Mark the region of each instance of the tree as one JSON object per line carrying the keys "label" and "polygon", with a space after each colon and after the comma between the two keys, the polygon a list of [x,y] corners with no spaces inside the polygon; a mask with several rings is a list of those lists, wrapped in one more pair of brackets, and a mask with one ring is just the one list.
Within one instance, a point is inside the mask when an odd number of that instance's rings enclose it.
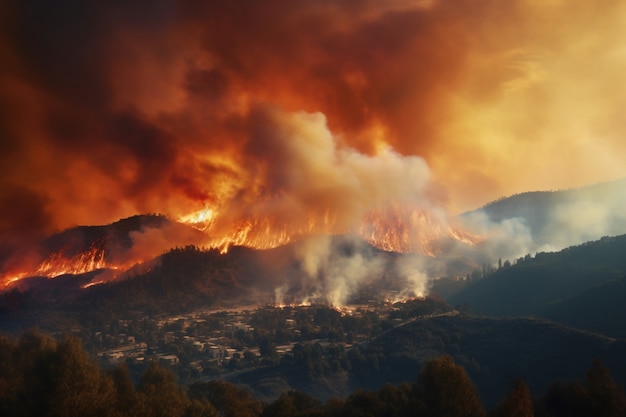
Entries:
{"label": "tree", "polygon": [[376,417],[382,414],[384,407],[376,393],[359,389],[358,389],[348,397],[344,405],[342,415],[346,417]]}
{"label": "tree", "polygon": [[445,355],[431,360],[425,364],[420,374],[416,388],[416,396],[419,404],[422,404],[427,414],[440,417],[482,417],[486,414],[476,388],[463,367],[456,365],[450,356]]}
{"label": "tree", "polygon": [[113,369],[111,376],[115,390],[115,397],[113,405],[118,414],[132,416],[138,414],[140,406],[139,397],[133,384],[130,377],[130,373],[126,365],[122,364]]}
{"label": "tree", "polygon": [[567,383],[557,382],[552,384],[547,393],[540,403],[540,410],[543,414],[555,417],[581,417],[594,415],[591,411],[589,397],[585,388],[579,382],[573,382]]}
{"label": "tree", "polygon": [[521,378],[516,378],[513,386],[501,403],[497,407],[494,414],[497,417],[534,417],[534,409],[531,395],[527,385]]}
{"label": "tree", "polygon": [[192,399],[185,412],[184,417],[219,417],[220,415],[213,405],[209,401],[205,399],[198,400],[196,399]]}
{"label": "tree", "polygon": [[383,405],[383,411],[382,416],[394,417],[413,416],[415,408],[414,399],[412,393],[412,389],[411,385],[405,383],[398,386],[387,384],[380,389],[378,393],[378,397]]}
{"label": "tree", "polygon": [[261,417],[290,417],[300,415],[310,415],[315,412],[322,413],[321,403],[320,401],[304,393],[297,391],[290,391],[283,394],[276,400],[264,408]]}
{"label": "tree", "polygon": [[609,417],[626,416],[626,397],[622,388],[617,385],[611,376],[608,369],[602,363],[598,358],[592,364],[591,368],[587,371],[585,387],[588,393],[593,415],[600,417]]}
{"label": "tree", "polygon": [[139,386],[139,391],[141,396],[144,415],[151,417],[182,417],[189,402],[188,397],[182,389],[177,385],[174,374],[170,371],[162,367],[156,362],[151,362],[141,379]]}
{"label": "tree", "polygon": [[258,417],[262,411],[262,404],[251,396],[249,392],[225,381],[211,381],[209,382],[202,382],[193,384],[189,390],[189,396],[193,399],[199,400],[206,399],[212,404],[221,416],[226,417]]}
{"label": "tree", "polygon": [[66,336],[59,344],[56,351],[43,366],[45,370],[42,376],[49,381],[49,414],[59,416],[100,416],[109,414],[114,396],[113,381],[89,356],[83,348],[80,340],[74,336]]}
{"label": "tree", "polygon": [[264,358],[275,360],[278,356],[275,345],[273,343],[270,337],[266,335],[259,338],[258,343],[259,351],[260,355]]}

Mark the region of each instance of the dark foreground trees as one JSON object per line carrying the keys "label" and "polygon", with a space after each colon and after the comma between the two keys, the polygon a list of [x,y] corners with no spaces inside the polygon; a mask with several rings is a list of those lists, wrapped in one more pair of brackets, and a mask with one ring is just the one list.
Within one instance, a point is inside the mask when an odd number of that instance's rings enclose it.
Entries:
{"label": "dark foreground trees", "polygon": [[476,388],[463,367],[456,365],[450,356],[441,356],[430,361],[424,366],[418,380],[416,389],[419,409],[423,410],[423,415],[433,415],[443,417],[482,417],[486,414]]}
{"label": "dark foreground trees", "polygon": [[[67,416],[208,417],[440,417],[485,417],[486,413],[476,388],[464,369],[447,356],[434,358],[424,365],[416,381],[395,386],[387,385],[376,391],[357,390],[345,399],[332,399],[324,403],[301,392],[293,391],[285,393],[271,403],[264,404],[252,397],[248,391],[224,381],[199,382],[186,389],[179,385],[174,374],[156,363],[150,363],[136,387],[132,382],[128,370],[124,365],[106,371],[90,358],[77,338],[69,336],[58,341],[37,331],[29,331],[16,340],[0,336],[0,417],[24,416],[63,417]],[[527,385],[518,378],[504,400],[487,415],[496,417],[548,417],[583,416],[614,417],[626,415],[626,397],[622,388],[615,383],[606,367],[596,360],[588,371],[584,382],[555,383],[544,397],[533,400]]]}
{"label": "dark foreground trees", "polygon": [[148,367],[142,378],[137,390],[131,381],[128,371],[123,365],[108,372],[102,369],[84,350],[79,339],[72,336],[63,337],[59,342],[37,331],[28,331],[16,341],[4,337],[0,339],[0,415],[4,417],[19,416],[82,417],[117,416],[157,417],[161,416],[176,417],[213,417],[219,415],[210,403],[190,399],[184,389],[176,383],[174,374],[155,363]]}

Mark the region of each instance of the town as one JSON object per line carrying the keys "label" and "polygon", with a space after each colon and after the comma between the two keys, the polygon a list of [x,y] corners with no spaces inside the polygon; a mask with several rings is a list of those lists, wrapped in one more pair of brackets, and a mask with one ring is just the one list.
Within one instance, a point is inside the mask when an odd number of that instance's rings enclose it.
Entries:
{"label": "town", "polygon": [[84,343],[100,358],[103,365],[108,366],[124,363],[131,369],[141,370],[149,361],[156,361],[176,372],[182,381],[217,378],[226,374],[276,364],[297,345],[315,344],[325,350],[330,346],[348,351],[355,344],[365,343],[380,334],[413,319],[434,314],[450,314],[454,312],[441,300],[427,298],[395,303],[368,300],[363,303],[336,308],[323,305],[293,306],[250,305],[236,308],[208,309],[182,315],[148,318],[138,313],[135,318],[113,320],[101,329],[94,332],[91,340]]}

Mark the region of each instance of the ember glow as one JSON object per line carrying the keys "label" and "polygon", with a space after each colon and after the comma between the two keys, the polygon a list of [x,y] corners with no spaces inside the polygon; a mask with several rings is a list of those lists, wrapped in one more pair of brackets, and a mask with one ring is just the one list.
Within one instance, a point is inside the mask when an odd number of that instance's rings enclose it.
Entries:
{"label": "ember glow", "polygon": [[[451,220],[454,214],[516,192],[573,187],[626,176],[626,127],[621,112],[626,101],[626,85],[622,82],[626,58],[626,4],[619,0],[536,1],[444,0],[259,1],[215,2],[157,0],[148,7],[142,2],[62,3],[8,0],[0,5],[0,246],[0,270],[6,274],[77,272],[90,268],[110,267],[104,254],[58,255],[29,264],[26,271],[13,268],[16,250],[73,225],[105,224],[140,213],[161,213],[203,230],[208,236],[204,244],[226,250],[234,244],[266,249],[297,241],[306,235],[356,233],[382,249],[438,255],[437,239],[447,238],[473,245],[481,240]],[[139,252],[130,262],[147,258]]]}

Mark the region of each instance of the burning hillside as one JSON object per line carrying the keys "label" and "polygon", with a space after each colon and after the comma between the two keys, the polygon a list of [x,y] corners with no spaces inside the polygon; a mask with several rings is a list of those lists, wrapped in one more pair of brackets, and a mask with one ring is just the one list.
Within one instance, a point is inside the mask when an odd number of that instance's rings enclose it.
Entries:
{"label": "burning hillside", "polygon": [[[211,212],[216,245],[247,244],[256,247],[276,246],[310,233],[344,233],[356,231],[384,248],[436,252],[426,247],[431,235],[462,236],[440,213],[467,209],[504,194],[531,189],[561,188],[623,175],[622,87],[624,3],[616,0],[562,2],[525,0],[502,2],[466,0],[446,1],[245,1],[231,3],[161,0],[152,9],[136,3],[68,4],[61,8],[47,3],[10,0],[0,8],[0,106],[4,116],[0,120],[0,259],[16,245],[33,242],[76,224],[104,224],[139,213],[164,213],[176,220],[197,212]],[[380,215],[403,206],[402,224],[380,233],[373,223],[396,223],[395,216]],[[590,56],[597,76],[589,77]]]}
{"label": "burning hillside", "polygon": [[[225,234],[217,235],[214,226],[206,216],[196,214],[186,219],[193,228],[168,220],[162,216],[135,216],[107,226],[78,227],[53,236],[39,244],[37,253],[21,259],[19,253],[7,261],[0,277],[4,285],[9,285],[20,279],[31,276],[43,276],[51,278],[67,274],[81,274],[101,269],[115,270],[114,274],[106,274],[109,279],[123,273],[134,266],[149,261],[172,248],[195,245],[209,249],[216,249],[225,254],[231,246],[243,246],[260,250],[270,249],[290,244],[310,248],[301,252],[301,257],[317,256],[307,244],[312,240],[330,242],[333,235],[340,235],[340,229],[329,235],[314,234],[309,230],[300,234],[289,235],[284,230],[277,232],[267,224],[261,229],[258,223],[250,222]],[[422,224],[413,223],[413,229],[402,223],[396,211],[395,223],[370,216],[366,218],[358,232],[360,238],[374,247],[390,252],[417,254],[427,256],[435,256],[441,252],[442,239],[453,238],[463,244],[474,245],[476,237],[448,226],[445,230],[441,224],[434,223],[423,215],[414,214],[412,219]]]}

